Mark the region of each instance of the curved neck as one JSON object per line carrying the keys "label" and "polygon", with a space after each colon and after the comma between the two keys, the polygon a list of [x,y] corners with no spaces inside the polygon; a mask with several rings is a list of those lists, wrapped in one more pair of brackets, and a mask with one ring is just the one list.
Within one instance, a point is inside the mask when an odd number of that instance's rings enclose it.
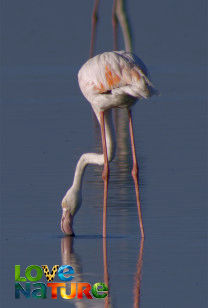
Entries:
{"label": "curved neck", "polygon": [[[104,163],[104,156],[103,154],[91,153],[84,153],[80,158],[77,164],[75,172],[74,179],[72,187],[77,191],[79,191],[82,187],[83,178],[85,169],[88,164],[92,164],[103,165]],[[113,158],[115,153],[115,138],[113,122],[112,117],[112,110],[108,110],[104,112],[105,126],[106,140],[108,159],[111,162]],[[100,114],[96,112],[95,113],[100,124]]]}

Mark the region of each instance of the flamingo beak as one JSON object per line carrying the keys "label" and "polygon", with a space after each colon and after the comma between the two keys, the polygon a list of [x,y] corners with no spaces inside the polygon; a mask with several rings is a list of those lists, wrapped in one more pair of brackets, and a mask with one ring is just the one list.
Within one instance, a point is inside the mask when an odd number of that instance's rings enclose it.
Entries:
{"label": "flamingo beak", "polygon": [[63,208],[63,211],[61,221],[61,228],[62,232],[66,234],[67,235],[74,236],[75,234],[74,235],[72,224],[73,226],[73,217],[70,212],[69,209],[67,209]]}

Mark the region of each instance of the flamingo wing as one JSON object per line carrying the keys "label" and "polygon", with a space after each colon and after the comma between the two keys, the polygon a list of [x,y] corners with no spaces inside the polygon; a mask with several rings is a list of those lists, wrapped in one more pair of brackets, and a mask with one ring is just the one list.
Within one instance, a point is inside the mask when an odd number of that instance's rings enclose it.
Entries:
{"label": "flamingo wing", "polygon": [[150,96],[149,90],[152,85],[149,79],[149,75],[147,70],[145,66],[141,60],[132,54],[124,51],[106,52],[102,54],[98,55],[91,59],[86,62],[80,70],[78,76],[80,87],[85,96],[103,94],[111,93],[110,92],[115,89],[121,89],[127,87],[131,87],[139,89],[137,90],[135,96],[141,96],[146,97]]}

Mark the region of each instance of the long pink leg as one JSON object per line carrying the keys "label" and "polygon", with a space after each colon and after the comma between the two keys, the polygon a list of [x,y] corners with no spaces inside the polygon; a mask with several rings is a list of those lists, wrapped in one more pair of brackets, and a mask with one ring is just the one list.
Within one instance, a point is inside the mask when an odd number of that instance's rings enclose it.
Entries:
{"label": "long pink leg", "polygon": [[128,113],[129,121],[129,125],[131,144],[132,151],[133,163],[132,176],[134,180],[136,195],[137,204],[139,220],[140,229],[141,233],[141,237],[144,238],[144,232],[142,220],[141,207],[139,196],[139,192],[138,177],[138,166],[137,162],[136,153],[135,147],[133,130],[132,119],[131,111],[129,108]]}
{"label": "long pink leg", "polygon": [[98,11],[99,1],[101,0],[95,0],[93,9],[92,18],[91,36],[90,47],[90,58],[93,57],[94,49],[94,45],[96,29],[96,26],[98,18]]}
{"label": "long pink leg", "polygon": [[117,33],[118,23],[116,13],[117,4],[117,0],[113,0],[112,16],[112,20],[113,32],[113,46],[114,50],[118,50],[117,37]]}
{"label": "long pink leg", "polygon": [[107,154],[107,150],[105,132],[105,125],[104,116],[104,112],[100,112],[101,124],[101,130],[102,142],[104,158],[104,167],[103,171],[102,176],[104,183],[104,192],[103,211],[103,237],[106,237],[106,233],[107,211],[107,200],[108,188],[109,170],[108,159]]}

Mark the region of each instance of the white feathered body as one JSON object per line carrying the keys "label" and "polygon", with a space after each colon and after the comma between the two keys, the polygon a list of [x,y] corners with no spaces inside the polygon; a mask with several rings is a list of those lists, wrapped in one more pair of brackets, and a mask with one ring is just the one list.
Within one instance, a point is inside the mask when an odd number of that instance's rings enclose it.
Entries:
{"label": "white feathered body", "polygon": [[114,51],[112,52],[106,52],[98,55],[88,60],[81,68],[78,74],[78,79],[80,88],[84,95],[91,104],[96,114],[97,115],[101,111],[116,107],[126,107],[134,103],[139,98],[147,98],[151,96],[155,90],[149,79],[149,74],[143,62],[131,53],[123,51]]}

